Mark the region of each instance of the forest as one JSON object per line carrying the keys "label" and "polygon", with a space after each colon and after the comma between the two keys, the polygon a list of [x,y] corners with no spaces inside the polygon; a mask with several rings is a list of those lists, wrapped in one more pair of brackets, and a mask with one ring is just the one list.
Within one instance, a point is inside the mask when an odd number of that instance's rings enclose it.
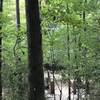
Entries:
{"label": "forest", "polygon": [[0,0],[0,100],[100,100],[100,0]]}

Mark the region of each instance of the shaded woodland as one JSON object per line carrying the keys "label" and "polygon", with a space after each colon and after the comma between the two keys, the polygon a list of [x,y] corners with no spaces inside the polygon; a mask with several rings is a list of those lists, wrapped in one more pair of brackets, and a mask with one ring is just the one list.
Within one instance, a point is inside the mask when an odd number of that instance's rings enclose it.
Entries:
{"label": "shaded woodland", "polygon": [[0,0],[0,100],[100,100],[100,1],[98,0]]}

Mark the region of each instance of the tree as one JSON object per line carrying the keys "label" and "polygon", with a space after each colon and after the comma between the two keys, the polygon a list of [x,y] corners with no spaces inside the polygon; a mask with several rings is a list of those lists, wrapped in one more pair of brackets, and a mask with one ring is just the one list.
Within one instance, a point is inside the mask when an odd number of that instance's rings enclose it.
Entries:
{"label": "tree", "polygon": [[20,27],[20,9],[19,4],[19,0],[16,0],[16,27],[18,31]]}
{"label": "tree", "polygon": [[28,44],[28,52],[29,72],[29,96],[28,100],[45,100],[44,93],[44,81],[43,74],[42,59],[43,59],[42,56],[42,35],[40,29],[41,31],[40,24],[39,11],[38,0],[26,0],[26,14],[27,24],[27,28]]}
{"label": "tree", "polygon": [[[2,100],[2,84],[1,73],[2,61],[2,32],[0,32],[0,95],[0,100]],[[3,0],[0,0],[0,16],[1,16],[3,9]],[[1,22],[2,19],[0,17],[0,31],[2,30],[2,20]]]}

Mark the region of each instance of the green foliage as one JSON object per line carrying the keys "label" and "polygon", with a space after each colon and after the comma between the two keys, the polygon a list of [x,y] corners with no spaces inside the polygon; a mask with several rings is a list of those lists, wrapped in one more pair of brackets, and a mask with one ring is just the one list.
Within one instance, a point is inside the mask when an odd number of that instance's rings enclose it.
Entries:
{"label": "green foliage", "polygon": [[[76,77],[80,77],[83,79],[87,79],[100,82],[100,10],[100,1],[98,0],[41,0],[40,10],[41,24],[41,30],[43,38],[42,37],[43,43],[42,41],[43,53],[43,63],[48,63],[52,64],[52,63],[56,62],[61,65],[64,66],[64,70],[63,70],[58,73],[61,73],[64,81],[68,80],[69,76],[67,75],[70,74],[70,79],[74,79]],[[2,69],[3,83],[3,89],[7,89],[8,93],[7,96],[7,100],[13,100],[14,97],[15,99],[14,100],[25,100],[27,96],[27,83],[26,79],[27,73],[27,44],[25,19],[24,4],[24,0],[20,0],[21,4],[20,3],[21,9],[21,25],[20,32],[16,31],[16,24],[15,1],[11,0],[4,0],[4,10],[2,18],[0,15],[0,20],[2,20],[3,24],[2,32],[3,40],[2,51],[3,49],[2,57],[3,65]],[[83,12],[85,12],[85,21],[84,23],[83,16]],[[68,58],[68,53],[70,56],[70,61]],[[69,42],[68,39],[68,35],[69,37]],[[85,32],[84,28],[86,28]]]}
{"label": "green foliage", "polygon": [[[100,28],[99,27],[99,8],[100,2],[97,0],[85,0],[87,1],[81,0],[59,0],[55,1],[48,1],[48,3],[45,2],[42,9],[41,10],[42,28],[43,38],[43,43],[44,59],[44,63],[48,62],[52,62],[52,60],[58,60],[59,63],[66,66],[68,70],[73,68],[73,70],[71,70],[72,76],[73,76],[77,69],[80,75],[81,76],[91,78],[95,75],[93,75],[93,70],[96,70],[95,65],[98,66],[100,66],[98,62],[100,59],[99,60],[95,59],[100,57],[99,53],[99,47],[100,47],[98,39],[99,35]],[[69,41],[70,47],[70,62],[68,59],[68,44],[67,37],[68,33],[70,36],[70,43]],[[83,18],[83,14],[84,10],[86,14],[85,18],[86,22],[84,24]],[[86,31],[84,33],[84,26],[86,27]],[[75,59],[75,54],[78,57],[76,58]],[[75,35],[76,37],[76,43],[75,40]],[[54,57],[52,58],[51,56],[53,55]],[[70,69],[69,67],[69,63],[70,65]],[[96,78],[98,75],[95,77]],[[56,28],[55,26],[56,24]],[[74,31],[73,29],[74,27]],[[85,49],[86,47],[86,51]],[[95,55],[96,53],[96,57]],[[78,66],[78,70],[77,68]]]}

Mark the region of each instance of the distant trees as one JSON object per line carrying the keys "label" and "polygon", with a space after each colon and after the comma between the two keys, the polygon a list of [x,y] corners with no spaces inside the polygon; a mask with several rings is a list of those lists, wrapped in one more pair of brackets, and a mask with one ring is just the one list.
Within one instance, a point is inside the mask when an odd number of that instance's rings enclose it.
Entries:
{"label": "distant trees", "polygon": [[0,100],[2,100],[2,81],[1,74],[2,62],[2,17],[3,5],[3,0],[0,0]]}
{"label": "distant trees", "polygon": [[44,93],[44,83],[43,72],[42,59],[43,61],[42,54],[42,37],[40,25],[39,10],[38,0],[26,0],[26,12],[27,24],[27,28],[28,44],[28,54],[29,70],[29,96],[28,100],[45,100]]}
{"label": "distant trees", "polygon": [[[100,5],[100,1],[90,0],[72,0],[70,1],[66,0],[60,1],[62,0],[57,0],[60,2],[56,2],[54,0],[44,4],[44,8],[41,9],[43,15],[42,18],[42,22],[44,26],[43,28],[44,38],[43,44],[45,48],[44,49],[44,54],[45,52],[44,59],[45,57],[45,62],[50,62],[51,58],[50,59],[51,52],[49,52],[50,46],[49,41],[51,41],[53,40],[54,42],[53,43],[55,51],[55,53],[54,55],[57,60],[59,60],[60,65],[61,63],[65,65],[63,66],[66,66],[67,71],[64,71],[64,74],[66,74],[70,73],[70,75],[69,79],[73,78],[76,82],[77,80],[77,91],[75,91],[77,95],[77,99],[79,100],[81,98],[80,95],[81,94],[80,90],[81,84],[79,83],[83,82],[84,84],[84,85],[86,96],[87,99],[87,95],[90,94],[90,80],[94,80],[96,78],[94,74],[95,73],[97,72],[97,67],[94,67],[100,65],[99,63],[97,63],[100,57],[98,50],[100,46],[97,47],[98,43],[98,37],[100,29],[99,27],[98,18],[100,22],[99,14],[99,10],[98,5]],[[55,22],[57,27],[53,33],[52,30],[55,27],[49,27],[53,24],[55,24]],[[67,37],[69,33],[70,37],[69,41],[65,41],[69,39],[67,39]],[[69,29],[66,29],[67,22],[69,25]],[[50,40],[50,36],[51,34],[53,38],[54,39]],[[55,21],[54,19],[53,19],[55,15],[56,15]],[[68,8],[70,9],[65,9]],[[66,50],[69,49],[71,50]],[[96,62],[95,60],[96,57]],[[70,87],[69,90],[70,92]],[[66,45],[66,49],[65,47]]]}

